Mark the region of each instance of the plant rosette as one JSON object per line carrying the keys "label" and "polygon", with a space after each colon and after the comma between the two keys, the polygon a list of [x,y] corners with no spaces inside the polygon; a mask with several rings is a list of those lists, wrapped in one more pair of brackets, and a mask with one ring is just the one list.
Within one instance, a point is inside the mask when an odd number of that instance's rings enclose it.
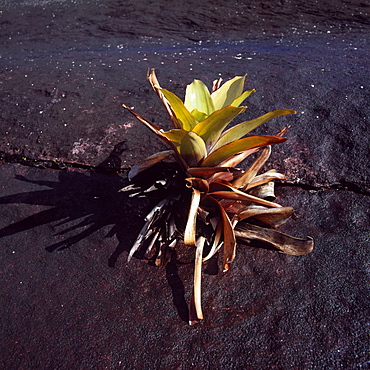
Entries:
{"label": "plant rosette", "polygon": [[[223,257],[223,272],[228,271],[235,257],[237,242],[261,241],[269,244],[282,253],[299,256],[310,253],[313,248],[313,240],[310,236],[303,239],[290,236],[275,230],[295,214],[292,207],[286,207],[274,202],[274,180],[284,180],[285,176],[274,169],[258,174],[270,157],[272,145],[282,143],[287,140],[283,136],[289,127],[285,127],[275,135],[246,136],[251,131],[271,119],[296,112],[290,109],[281,109],[269,112],[257,118],[228,127],[235,118],[247,109],[242,104],[255,90],[243,91],[246,76],[237,76],[222,84],[222,79],[215,80],[211,92],[201,80],[195,80],[187,86],[184,101],[168,90],[161,88],[153,68],[147,75],[148,81],[162,102],[174,127],[170,131],[165,131],[124,104],[125,108],[167,145],[168,149],[154,154],[129,169],[128,178],[133,181],[145,175],[149,169],[170,157],[175,158],[176,168],[146,188],[141,188],[139,194],[160,190],[161,198],[145,218],[145,223],[129,253],[128,260],[138,251],[144,248],[147,255],[154,254],[155,264],[162,267],[169,262],[177,245],[183,243],[195,250],[194,290],[191,296],[189,324],[194,324],[203,319],[201,300],[201,279],[203,263],[222,251]],[[258,155],[246,171],[236,167],[254,152]],[[136,186],[130,185],[121,191],[132,190]],[[170,167],[172,163],[164,162]]]}

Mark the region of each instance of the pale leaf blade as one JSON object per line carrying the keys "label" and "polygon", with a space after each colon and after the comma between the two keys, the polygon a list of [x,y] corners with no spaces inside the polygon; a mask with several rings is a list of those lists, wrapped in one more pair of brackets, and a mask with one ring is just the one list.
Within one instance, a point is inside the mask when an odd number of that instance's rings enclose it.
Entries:
{"label": "pale leaf blade", "polygon": [[207,116],[214,112],[215,108],[209,91],[205,84],[199,80],[195,80],[187,86],[185,96],[184,104],[190,113],[194,110],[205,113]]}
{"label": "pale leaf blade", "polygon": [[221,217],[223,229],[223,273],[229,270],[231,264],[235,258],[236,252],[236,237],[229,217],[224,209],[219,202],[216,199],[215,202],[219,210]]}
{"label": "pale leaf blade", "polygon": [[244,101],[247,98],[253,93],[257,91],[254,89],[243,92],[239,97],[238,97],[233,101],[231,105],[237,107],[241,105]]}
{"label": "pale leaf blade", "polygon": [[214,237],[213,241],[212,246],[208,254],[208,255],[203,258],[203,262],[207,261],[208,260],[214,256],[219,250],[222,246],[223,244],[223,240],[222,242],[221,237],[223,230],[223,226],[222,222],[218,221],[216,228]]}
{"label": "pale leaf blade", "polygon": [[252,164],[245,172],[245,173],[233,182],[233,186],[237,188],[240,188],[245,189],[252,180],[263,166],[269,158],[271,154],[271,146],[266,146],[268,147],[263,148],[258,156]]}
{"label": "pale leaf blade", "polygon": [[187,169],[187,172],[192,176],[207,179],[212,176],[218,173],[226,173],[224,172],[230,173],[233,175],[238,174],[242,171],[241,170],[233,168],[234,167],[191,167]]}
{"label": "pale leaf blade", "polygon": [[222,81],[222,78],[221,77],[213,81],[212,93],[219,89],[221,85]]}
{"label": "pale leaf blade", "polygon": [[245,107],[236,107],[228,106],[224,108],[216,111],[195,126],[192,131],[198,134],[205,142],[208,149],[213,147],[213,146],[217,141],[225,128],[236,116],[245,111]]}
{"label": "pale leaf blade", "polygon": [[208,196],[207,201],[218,209],[220,217],[221,226],[216,226],[222,228],[223,240],[223,273],[229,270],[231,264],[235,258],[236,252],[236,240],[233,228],[229,217],[225,210],[218,200]]}
{"label": "pale leaf blade", "polygon": [[226,190],[216,191],[208,193],[208,196],[211,197],[218,199],[226,199],[231,200],[242,201],[247,202],[253,204],[253,203],[263,205],[269,207],[282,207],[279,204],[262,199],[242,192],[240,192],[235,189],[235,191],[228,191]]}
{"label": "pale leaf blade", "polygon": [[207,152],[205,144],[202,138],[195,133],[190,131],[186,131],[181,129],[174,129],[163,133],[163,135],[175,145],[179,154],[185,161],[189,166],[197,166],[205,157]]}
{"label": "pale leaf blade", "polygon": [[197,240],[196,247],[195,257],[194,280],[194,304],[195,308],[196,316],[198,320],[202,320],[203,316],[201,302],[201,283],[202,261],[203,249],[205,242],[205,237],[201,237]]}
{"label": "pale leaf blade", "polygon": [[199,122],[188,110],[184,105],[181,99],[171,92],[165,89],[161,89],[161,91],[165,97],[168,101],[177,118],[181,123],[181,128],[189,131]]}
{"label": "pale leaf blade", "polygon": [[259,117],[252,120],[243,122],[225,131],[219,139],[215,146],[214,145],[213,151],[224,145],[239,139],[247,134],[264,123],[272,119],[284,115],[297,113],[293,110],[287,109],[280,109],[265,114],[265,115]]}
{"label": "pale leaf blade", "polygon": [[184,243],[188,245],[195,245],[196,237],[196,222],[200,200],[201,194],[199,190],[193,188],[192,196],[191,201],[187,222],[185,229],[184,236]]}
{"label": "pale leaf blade", "polygon": [[219,165],[223,167],[234,167],[236,166],[248,157],[248,156],[257,152],[261,149],[257,147],[257,148],[246,150],[240,153],[238,153],[224,161],[220,164]]}
{"label": "pale leaf blade", "polygon": [[237,76],[230,80],[226,82],[219,88],[211,94],[212,99],[216,110],[220,109],[232,104],[243,92],[245,80],[246,75],[242,76]]}
{"label": "pale leaf blade", "polygon": [[246,186],[245,190],[248,190],[265,184],[270,182],[274,180],[286,180],[285,175],[277,172],[267,172],[265,173],[257,176]]}
{"label": "pale leaf blade", "polygon": [[216,180],[210,184],[210,190],[208,195],[219,199],[227,199],[234,200],[245,201],[249,203],[254,203],[263,205],[269,207],[281,207],[279,204],[269,201],[253,196],[235,188],[231,185],[228,184],[221,181]]}

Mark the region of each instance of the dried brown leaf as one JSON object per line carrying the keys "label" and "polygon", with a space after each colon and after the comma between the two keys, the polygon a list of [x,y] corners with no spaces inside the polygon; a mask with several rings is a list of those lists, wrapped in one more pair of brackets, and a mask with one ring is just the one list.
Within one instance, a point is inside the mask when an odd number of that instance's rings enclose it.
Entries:
{"label": "dried brown leaf", "polygon": [[220,166],[225,167],[234,167],[236,166],[244,160],[250,155],[262,149],[260,148],[253,148],[255,149],[250,149],[236,154],[220,164]]}
{"label": "dried brown leaf", "polygon": [[208,254],[203,259],[203,263],[211,258],[219,251],[223,244],[223,242],[221,239],[222,234],[223,230],[223,226],[222,222],[218,221],[214,235],[212,246]]}
{"label": "dried brown leaf", "polygon": [[201,195],[200,191],[194,188],[193,189],[191,201],[187,222],[184,234],[184,243],[188,245],[195,245],[196,237],[196,222],[199,204],[200,202],[200,195]]}
{"label": "dried brown leaf", "polygon": [[122,103],[122,107],[126,109],[148,128],[153,132],[173,150],[175,158],[183,169],[187,169],[188,167],[187,163],[185,161],[181,156],[178,151],[175,145],[168,139],[165,136],[160,128],[150,121],[146,119],[142,116],[129,107]]}
{"label": "dried brown leaf", "polygon": [[280,226],[286,222],[293,214],[294,216],[294,211],[292,207],[268,208],[260,206],[252,205],[244,208],[234,215],[232,222],[233,226],[236,227],[237,223],[243,220],[250,218],[254,218],[259,220],[263,222],[267,225],[271,227],[276,228]]}
{"label": "dried brown leaf", "polygon": [[[253,178],[253,180],[247,185],[245,190],[248,190],[271,182],[274,180],[285,180],[285,175],[280,173],[276,172],[276,170],[271,170],[269,171],[264,173]],[[256,194],[255,194],[253,195],[260,196]]]}
{"label": "dried brown leaf", "polygon": [[224,173],[226,172],[232,174],[234,177],[234,174],[238,174],[242,171],[241,170],[230,167],[191,167],[187,169],[187,171],[191,176],[196,177],[200,177],[204,179],[207,179],[216,174],[220,173]]}
{"label": "dried brown leaf", "polygon": [[216,199],[209,198],[209,201],[213,200],[212,201],[217,208],[220,214],[221,218],[223,234],[223,271],[225,272],[229,270],[231,264],[235,258],[236,250],[236,241],[234,231],[229,217],[224,209],[220,203]]}
{"label": "dried brown leaf", "polygon": [[181,128],[181,125],[178,120],[170,104],[166,98],[165,97],[161,90],[161,87],[156,76],[155,69],[153,68],[149,70],[148,69],[147,78],[147,79],[154,90],[162,102],[173,124],[174,128]]}
{"label": "dried brown leaf", "polygon": [[279,204],[262,199],[242,192],[232,191],[214,191],[216,192],[212,192],[208,193],[209,196],[218,199],[225,199],[241,201],[258,204],[264,205],[268,207],[282,207]]}
{"label": "dried brown leaf", "polygon": [[131,169],[128,174],[128,178],[130,181],[136,176],[140,173],[146,170],[156,164],[169,157],[169,156],[174,154],[175,153],[171,150],[167,150],[165,151],[159,152],[152,155],[148,157],[138,164],[134,165]]}
{"label": "dried brown leaf", "polygon": [[195,256],[194,280],[194,303],[197,319],[202,320],[203,316],[201,304],[201,282],[202,262],[203,249],[205,241],[205,237],[201,237],[197,240]]}
{"label": "dried brown leaf", "polygon": [[271,145],[268,146],[262,149],[260,153],[253,163],[245,172],[245,173],[233,182],[233,186],[240,189],[244,190],[253,179],[256,175],[258,172],[266,162],[270,156],[271,152]]}
{"label": "dried brown leaf", "polygon": [[257,240],[265,242],[271,245],[282,252],[286,254],[299,256],[300,255],[305,255],[309,253],[313,250],[314,243],[312,237],[306,237],[306,239],[297,238],[277,231],[272,229],[268,229],[249,224],[246,224],[237,226],[235,230],[235,234],[238,239],[245,240]]}

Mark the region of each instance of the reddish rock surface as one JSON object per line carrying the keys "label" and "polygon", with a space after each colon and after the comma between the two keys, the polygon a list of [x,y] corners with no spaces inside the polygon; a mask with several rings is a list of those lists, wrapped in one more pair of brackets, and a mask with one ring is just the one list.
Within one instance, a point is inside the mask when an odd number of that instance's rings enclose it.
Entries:
{"label": "reddish rock surface", "polygon": [[[366,369],[370,366],[369,237],[370,222],[369,139],[369,7],[365,2],[328,1],[303,4],[297,1],[244,2],[189,2],[171,7],[166,2],[92,1],[1,1],[0,118],[0,198],[1,292],[0,339],[1,367],[5,369],[120,369],[186,369],[193,368],[240,369]],[[308,234],[316,240],[313,253],[303,257],[286,256],[267,249],[240,245],[231,270],[224,275],[214,266],[206,266],[203,276],[204,322],[194,327],[187,326],[188,304],[194,270],[188,256],[181,253],[165,268],[159,269],[136,257],[127,265],[126,257],[151,202],[146,198],[135,199],[117,191],[128,183],[124,172],[137,161],[161,148],[161,143],[120,107],[123,102],[157,123],[170,127],[159,102],[144,78],[149,67],[155,67],[162,85],[181,96],[187,83],[196,77],[211,85],[212,79],[249,73],[246,87],[258,89],[249,99],[243,121],[280,107],[298,110],[296,116],[280,117],[255,131],[273,135],[286,124],[292,124],[286,143],[275,147],[269,166],[285,172],[288,180],[277,188],[278,202],[295,207],[300,219],[284,224],[284,232],[303,237]]]}

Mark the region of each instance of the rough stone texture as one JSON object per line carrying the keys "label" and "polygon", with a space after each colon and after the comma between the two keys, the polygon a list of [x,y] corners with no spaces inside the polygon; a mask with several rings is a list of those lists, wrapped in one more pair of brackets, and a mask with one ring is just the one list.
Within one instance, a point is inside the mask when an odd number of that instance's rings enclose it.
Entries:
{"label": "rough stone texture", "polygon": [[292,205],[300,212],[300,219],[285,226],[286,231],[298,236],[309,234],[315,237],[316,247],[313,253],[304,257],[285,256],[273,251],[247,246],[239,246],[236,261],[228,274],[216,273],[214,266],[207,266],[203,281],[203,298],[205,321],[196,327],[186,325],[188,300],[192,285],[192,265],[186,257],[162,270],[135,258],[128,267],[125,255],[138,229],[146,202],[117,197],[116,190],[123,185],[120,177],[84,171],[37,170],[19,165],[6,164],[2,166],[1,188],[2,286],[1,345],[3,368],[182,368],[334,368],[366,368],[369,363],[369,259],[368,255],[370,198],[345,191],[305,191],[298,188],[278,188],[278,201]]}
{"label": "rough stone texture", "polygon": [[[7,369],[137,368],[302,369],[365,369],[370,366],[369,237],[369,97],[369,5],[359,1],[312,2],[282,1],[223,2],[215,0],[171,6],[166,2],[92,1],[1,1],[0,19],[2,52],[0,62],[0,151],[2,160],[0,182],[1,301],[0,334],[1,367]],[[128,182],[115,170],[124,169],[163,146],[151,134],[119,106],[124,102],[154,121],[169,127],[159,101],[144,78],[148,67],[155,67],[163,87],[182,95],[186,84],[196,77],[210,84],[215,77],[227,78],[248,72],[247,88],[258,89],[249,99],[245,120],[274,109],[293,108],[298,115],[278,118],[258,129],[255,133],[274,134],[286,124],[292,124],[286,144],[275,147],[269,166],[286,172],[288,184],[277,187],[278,202],[295,207],[300,217],[283,227],[290,235],[315,237],[315,252],[305,257],[287,256],[255,246],[239,246],[235,262],[228,274],[222,274],[215,263],[205,266],[203,281],[204,322],[194,328],[186,325],[193,273],[190,255],[183,250],[165,269],[159,269],[142,259],[133,259],[129,266],[125,260],[151,201],[133,198],[117,191]]]}
{"label": "rough stone texture", "polygon": [[[124,6],[125,2],[70,2],[57,1],[33,6],[23,5],[20,10],[8,5],[2,13],[2,40],[4,51],[2,56],[1,121],[0,152],[27,157],[72,162],[95,166],[106,158],[117,143],[122,142],[122,161],[127,168],[148,152],[148,146],[153,153],[160,148],[160,143],[121,108],[121,102],[133,106],[144,115],[169,127],[160,103],[150,89],[145,78],[147,68],[156,67],[163,86],[181,95],[193,78],[200,78],[209,84],[220,75],[226,79],[238,74],[249,73],[247,87],[258,89],[247,102],[249,109],[240,120],[253,118],[274,109],[294,108],[298,116],[276,119],[255,132],[276,133],[286,122],[294,126],[289,135],[290,143],[278,148],[284,161],[276,165],[286,173],[290,182],[296,181],[316,186],[328,186],[334,184],[348,184],[370,192],[367,164],[370,153],[367,138],[364,134],[368,129],[369,111],[366,106],[370,96],[367,82],[370,78],[367,16],[370,7],[355,2],[336,4],[336,15],[329,16],[330,2],[313,12],[309,5],[300,6],[300,18],[293,17],[297,4],[293,2],[278,2],[267,5],[256,2],[240,6],[230,4],[222,8],[223,33],[217,23],[217,1],[188,12],[191,3],[170,12],[172,16],[166,16],[169,8],[158,2],[150,5],[144,13],[141,4]],[[196,43],[188,41],[199,32]],[[202,33],[195,25],[203,22]],[[175,16],[181,17],[177,23],[172,23]],[[246,34],[240,24],[248,25]],[[142,148],[143,138],[148,145]],[[209,18],[210,10],[215,16]],[[265,20],[259,24],[259,17]]]}

